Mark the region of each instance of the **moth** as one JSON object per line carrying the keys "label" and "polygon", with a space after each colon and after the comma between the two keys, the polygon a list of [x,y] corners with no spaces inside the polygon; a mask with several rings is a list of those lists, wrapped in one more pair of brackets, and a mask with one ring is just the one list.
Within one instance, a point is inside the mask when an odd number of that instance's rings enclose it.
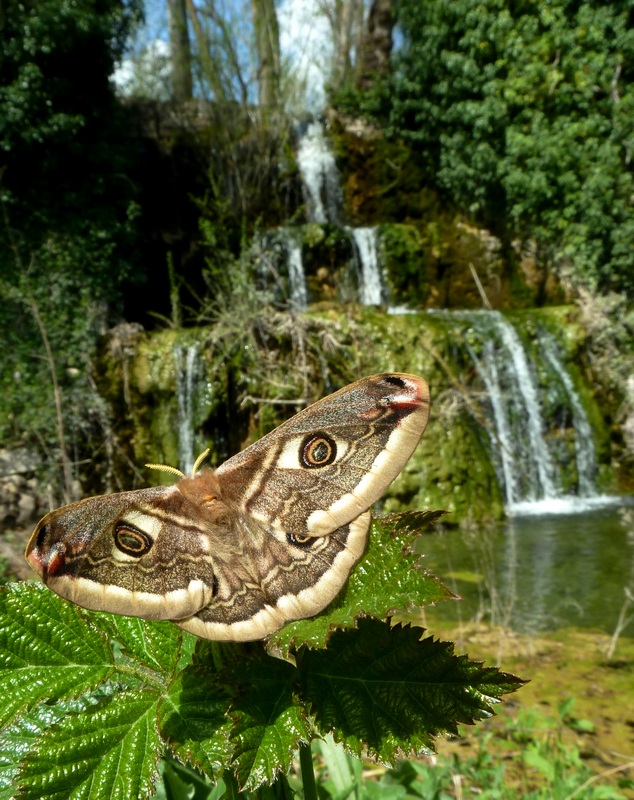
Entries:
{"label": "moth", "polygon": [[156,620],[167,619],[198,636],[212,640],[241,641],[261,640],[287,622],[316,615],[336,597],[365,548],[370,524],[370,506],[380,498],[413,453],[426,426],[430,405],[427,383],[415,375],[388,373],[364,378],[311,405],[215,470],[205,469],[180,478],[175,484],[88,498],[50,512],[36,525],[24,557],[42,580],[52,591],[84,608]]}

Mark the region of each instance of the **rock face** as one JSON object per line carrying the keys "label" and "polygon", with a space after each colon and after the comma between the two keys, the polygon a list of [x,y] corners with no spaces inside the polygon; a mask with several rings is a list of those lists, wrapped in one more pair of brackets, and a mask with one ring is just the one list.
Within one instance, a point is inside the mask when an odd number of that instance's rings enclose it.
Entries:
{"label": "rock face", "polygon": [[29,527],[46,512],[47,508],[46,500],[41,492],[36,474],[40,461],[37,453],[26,448],[0,449],[0,529]]}

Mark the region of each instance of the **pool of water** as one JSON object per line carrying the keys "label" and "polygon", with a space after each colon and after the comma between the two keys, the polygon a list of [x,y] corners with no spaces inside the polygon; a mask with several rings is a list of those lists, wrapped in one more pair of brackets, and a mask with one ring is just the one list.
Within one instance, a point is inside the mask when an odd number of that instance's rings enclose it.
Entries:
{"label": "pool of water", "polygon": [[[462,599],[443,603],[428,611],[427,618],[456,622],[479,620],[503,625],[524,633],[537,633],[569,626],[598,628],[613,633],[626,597],[625,587],[634,593],[634,508],[629,498],[589,508],[579,513],[566,513],[566,509],[557,509],[558,513],[516,515],[498,526],[467,532],[454,529],[422,536],[417,542],[416,549],[425,555],[424,564]],[[630,621],[621,635],[634,636],[634,603],[629,606]]]}

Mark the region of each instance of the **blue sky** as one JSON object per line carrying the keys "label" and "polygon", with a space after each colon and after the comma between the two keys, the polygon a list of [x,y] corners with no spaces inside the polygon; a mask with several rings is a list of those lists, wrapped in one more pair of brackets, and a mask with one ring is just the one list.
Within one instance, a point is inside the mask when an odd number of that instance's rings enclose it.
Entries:
{"label": "blue sky", "polygon": [[[331,62],[332,46],[328,23],[324,15],[319,10],[320,0],[280,0],[277,5],[282,55],[289,67],[289,72],[297,82],[306,85],[294,111],[306,109],[314,111],[321,110],[325,104],[324,83],[325,76],[323,67]],[[166,66],[161,76],[160,60],[166,61],[168,54],[167,47],[168,31],[166,0],[145,0],[145,24],[136,37],[133,48],[134,52],[149,49],[154,58],[149,71],[154,78],[154,90],[160,96],[161,79],[165,83],[167,77]],[[230,23],[243,64],[244,74],[255,90],[255,83],[249,73],[252,69],[248,62],[250,26],[250,0],[216,0],[215,7]],[[131,62],[124,63],[114,77],[119,85],[130,76]]]}

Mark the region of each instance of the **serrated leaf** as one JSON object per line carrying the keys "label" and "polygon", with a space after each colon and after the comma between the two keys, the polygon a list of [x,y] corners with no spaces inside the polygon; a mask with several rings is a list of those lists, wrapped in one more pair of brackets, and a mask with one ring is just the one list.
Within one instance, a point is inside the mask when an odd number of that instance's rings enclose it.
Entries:
{"label": "serrated leaf", "polygon": [[421,558],[410,550],[410,545],[422,526],[440,517],[444,512],[431,511],[373,519],[367,552],[354,569],[345,588],[325,611],[312,618],[291,623],[269,638],[270,645],[283,654],[288,654],[290,649],[305,644],[313,648],[324,648],[333,630],[354,627],[358,618],[363,614],[384,620],[396,611],[425,606],[453,597],[452,593],[434,576],[421,568]]}
{"label": "serrated leaf", "polygon": [[453,654],[453,644],[439,642],[429,638],[421,640],[422,629],[398,626],[392,628],[386,623],[372,619],[361,619],[356,631],[337,631],[331,638],[327,650],[305,650],[302,661],[303,698],[309,706],[322,733],[329,731],[352,752],[360,756],[367,753],[390,765],[397,758],[432,751],[434,737],[443,732],[456,732],[457,723],[470,723],[492,715],[492,706],[502,694],[518,688],[524,682],[513,676]]}
{"label": "serrated leaf", "polygon": [[214,671],[202,666],[190,666],[184,670],[172,684],[166,697],[162,700],[159,710],[159,729],[162,737],[172,750],[184,763],[188,761],[212,778],[216,780],[231,760],[232,746],[229,741],[229,734],[232,724],[226,716],[230,702],[230,698]]}
{"label": "serrated leaf", "polygon": [[242,788],[254,789],[264,783],[273,783],[279,770],[285,773],[289,770],[296,750],[300,743],[311,741],[312,727],[308,720],[302,704],[297,702],[294,693],[297,686],[299,671],[286,662],[269,656],[262,649],[259,654],[254,654],[238,662],[222,676],[236,688],[236,694],[231,715],[235,724],[231,734],[235,747],[233,767]]}
{"label": "serrated leaf", "polygon": [[37,738],[49,727],[60,720],[68,712],[63,704],[50,705],[42,704],[26,714],[18,718],[5,728],[0,735],[0,800],[10,800],[14,795],[14,779],[19,770],[21,760],[27,753],[31,751]]}
{"label": "serrated leaf", "polygon": [[113,655],[105,638],[85,624],[79,608],[62,600],[37,583],[11,584],[8,589],[0,593],[0,718],[0,725],[5,725],[13,720],[16,715],[44,699],[55,699],[67,696],[78,696],[107,679],[113,670]]}
{"label": "serrated leaf", "polygon": [[[47,703],[40,704],[19,717],[3,729],[0,735],[0,800],[9,800],[14,797],[15,788],[14,779],[18,773],[22,760],[36,745],[38,738],[42,736],[46,730],[56,724],[68,713],[83,711],[96,704],[103,695],[103,691],[99,691],[76,699],[67,699],[53,704]],[[114,689],[113,685],[109,685],[110,694]]]}
{"label": "serrated leaf", "polygon": [[26,759],[18,778],[20,800],[130,800],[149,797],[156,777],[161,745],[156,728],[156,716],[157,694],[152,691],[123,692],[107,698],[84,712],[68,715],[42,735]]}
{"label": "serrated leaf", "polygon": [[196,637],[186,633],[169,621],[152,622],[135,617],[126,617],[110,614],[91,612],[87,619],[94,625],[106,631],[111,641],[119,643],[127,656],[151,669],[169,676],[179,667],[184,667],[191,662],[191,658],[196,642]]}

